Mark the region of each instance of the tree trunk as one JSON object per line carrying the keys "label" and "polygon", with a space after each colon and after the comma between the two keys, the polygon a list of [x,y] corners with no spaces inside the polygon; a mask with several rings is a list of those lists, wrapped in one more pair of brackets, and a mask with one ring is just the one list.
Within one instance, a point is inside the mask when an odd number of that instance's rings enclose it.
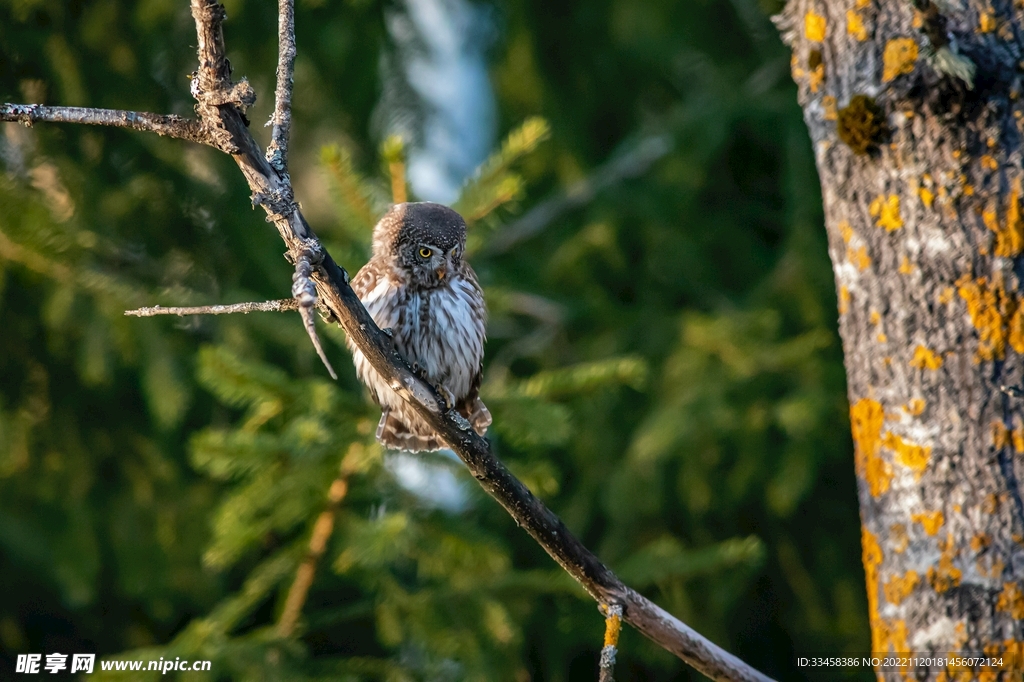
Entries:
{"label": "tree trunk", "polygon": [[[873,652],[921,655],[976,652],[1010,659],[1020,671],[1024,609],[1024,509],[1020,485],[1024,447],[1024,392],[1012,389],[1024,382],[1024,260],[1024,249],[1021,68],[1024,2],[1007,0],[791,0],[776,21],[793,52],[792,65],[821,180],[830,253],[835,273],[855,446]],[[891,679],[1011,679],[997,667],[965,669],[957,663],[901,670],[879,669],[880,678]]]}

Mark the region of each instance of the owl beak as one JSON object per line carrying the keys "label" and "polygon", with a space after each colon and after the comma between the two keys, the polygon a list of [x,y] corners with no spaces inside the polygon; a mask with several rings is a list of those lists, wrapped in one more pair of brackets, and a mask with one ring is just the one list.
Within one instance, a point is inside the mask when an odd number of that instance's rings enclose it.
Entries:
{"label": "owl beak", "polygon": [[444,280],[446,273],[446,268],[445,266],[441,266],[436,269],[436,273],[439,279],[440,280]]}

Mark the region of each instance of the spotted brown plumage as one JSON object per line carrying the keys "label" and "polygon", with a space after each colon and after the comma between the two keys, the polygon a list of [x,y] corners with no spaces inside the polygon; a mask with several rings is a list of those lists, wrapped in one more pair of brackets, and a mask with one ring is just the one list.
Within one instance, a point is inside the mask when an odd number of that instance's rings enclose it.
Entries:
{"label": "spotted brown plumage", "polygon": [[[391,329],[397,350],[424,379],[432,384],[470,423],[476,432],[483,436],[492,418],[479,396],[487,309],[474,271],[464,259],[466,226],[460,214],[440,204],[424,202],[396,204],[383,216],[374,229],[372,258],[353,278],[351,286],[379,327]],[[376,436],[387,447],[414,452],[436,450],[448,445],[384,380],[350,341],[356,372],[382,410]]]}

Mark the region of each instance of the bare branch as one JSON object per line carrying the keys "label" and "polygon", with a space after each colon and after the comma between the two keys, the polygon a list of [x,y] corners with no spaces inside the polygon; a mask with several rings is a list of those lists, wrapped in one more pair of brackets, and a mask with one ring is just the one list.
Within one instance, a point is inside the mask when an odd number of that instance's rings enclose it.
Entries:
{"label": "bare branch", "polygon": [[[197,28],[199,67],[191,84],[202,125],[211,137],[209,143],[231,154],[248,182],[254,204],[262,206],[287,245],[289,259],[297,265],[293,290],[300,308],[310,312],[318,297],[379,374],[420,414],[463,461],[482,487],[600,604],[622,605],[622,617],[647,637],[712,679],[760,682],[772,680],[713,643],[624,584],[566,528],[563,522],[525,487],[492,453],[490,447],[455,410],[444,411],[434,388],[418,377],[395,349],[390,334],[379,329],[349,285],[349,277],[322,246],[298,210],[286,170],[278,170],[266,160],[245,124],[244,108],[252,103],[252,91],[245,82],[232,83],[224,49],[222,27],[225,11],[215,0],[190,0]],[[602,168],[579,190],[565,198],[546,214],[555,216],[618,179],[641,171],[666,153],[667,140],[655,141],[633,155]],[[531,235],[547,223],[542,221],[527,225],[505,240],[503,249]]]}
{"label": "bare branch", "polygon": [[0,104],[0,121],[17,122],[30,126],[37,122],[50,122],[73,123],[116,127],[156,133],[160,135],[200,143],[207,143],[209,138],[200,121],[178,116],[119,110],[72,107],[60,107],[37,105],[9,104]]}
{"label": "bare branch", "polygon": [[272,125],[272,140],[267,150],[266,157],[272,166],[279,172],[287,172],[287,159],[291,121],[291,105],[293,86],[294,62],[296,55],[294,24],[294,0],[279,0],[279,59],[276,77],[277,81],[275,96],[275,110],[267,125]]}
{"label": "bare branch", "polygon": [[601,191],[625,179],[642,175],[656,162],[672,150],[672,140],[667,134],[644,138],[624,153],[614,157],[600,166],[589,176],[575,183],[562,193],[543,201],[518,219],[502,229],[483,248],[484,252],[493,255],[506,252],[517,244],[534,236],[566,212],[591,201]]}
{"label": "bare branch", "polygon": [[614,666],[616,661],[618,642],[621,628],[622,606],[616,605],[601,605],[601,609],[606,617],[606,623],[604,641],[599,663],[599,677],[598,682],[614,682]]}
{"label": "bare branch", "polygon": [[194,315],[212,315],[259,312],[277,312],[294,311],[299,309],[299,303],[294,299],[283,299],[263,302],[249,302],[226,305],[217,305],[190,307],[166,307],[160,306],[146,307],[125,311],[125,316],[148,317],[163,315],[175,315],[179,316]]}

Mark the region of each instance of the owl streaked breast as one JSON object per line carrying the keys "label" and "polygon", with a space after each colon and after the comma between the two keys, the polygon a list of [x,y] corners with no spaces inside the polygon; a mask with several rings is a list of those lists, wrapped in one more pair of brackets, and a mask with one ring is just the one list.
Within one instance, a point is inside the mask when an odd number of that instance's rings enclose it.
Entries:
{"label": "owl streaked breast", "polygon": [[[471,266],[463,260],[466,230],[464,221],[453,209],[426,202],[395,205],[380,221],[373,232],[373,256],[352,281],[352,287],[379,328],[391,328],[396,348],[421,377],[439,389],[482,436],[491,422],[491,415],[479,397],[486,317],[483,295]],[[368,387],[375,402],[383,408],[376,438],[387,447],[415,452],[448,447],[443,441],[402,398],[398,396],[368,362],[363,354],[349,342],[358,378]]]}

